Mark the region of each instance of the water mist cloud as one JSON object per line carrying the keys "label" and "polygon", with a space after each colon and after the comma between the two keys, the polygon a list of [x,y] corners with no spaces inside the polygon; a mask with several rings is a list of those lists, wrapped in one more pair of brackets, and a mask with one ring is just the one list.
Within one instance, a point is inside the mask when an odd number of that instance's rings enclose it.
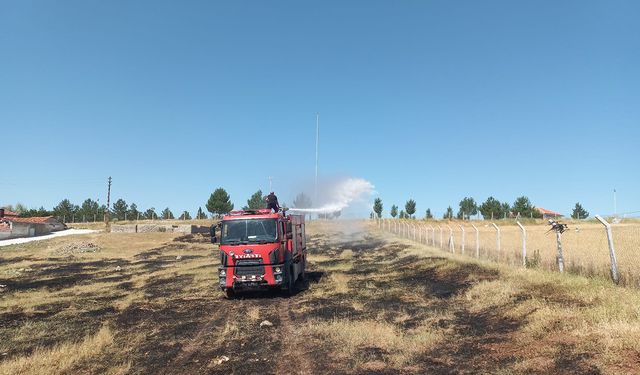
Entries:
{"label": "water mist cloud", "polygon": [[322,195],[327,203],[323,204],[319,207],[309,208],[290,208],[291,211],[307,213],[311,213],[328,214],[343,210],[355,202],[364,199],[373,193],[375,188],[371,182],[361,178],[347,178],[347,179],[339,181],[323,191]]}

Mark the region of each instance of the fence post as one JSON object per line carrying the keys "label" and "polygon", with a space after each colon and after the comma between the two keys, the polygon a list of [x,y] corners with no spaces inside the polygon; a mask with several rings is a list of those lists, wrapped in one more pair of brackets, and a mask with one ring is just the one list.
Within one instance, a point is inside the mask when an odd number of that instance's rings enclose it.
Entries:
{"label": "fence post", "polygon": [[526,231],[523,225],[518,221],[516,221],[517,224],[520,228],[522,232],[522,250],[523,266],[526,267],[526,259],[527,254],[526,249],[526,237],[527,239]]}
{"label": "fence post", "polygon": [[435,246],[435,227],[431,225],[429,227],[431,228],[432,236],[432,246],[436,247]]}
{"label": "fence post", "polygon": [[501,233],[500,229],[495,223],[491,223],[492,225],[496,230],[497,236],[496,234],[497,242],[497,249],[499,255],[501,251]]}
{"label": "fence post", "polygon": [[479,258],[479,247],[480,249],[479,242],[479,231],[477,227],[473,224],[471,224],[475,231],[476,235],[476,250],[475,254],[476,258]]}
{"label": "fence post", "polygon": [[563,252],[561,239],[561,235],[560,231],[556,231],[557,249],[557,263],[559,270],[560,274],[564,272],[564,265]]}
{"label": "fence post", "polygon": [[422,243],[422,227],[418,227],[421,229],[419,229],[419,233],[418,242],[421,243]]}
{"label": "fence post", "polygon": [[615,284],[619,284],[619,275],[617,261],[614,247],[612,231],[611,226],[608,222],[598,215],[595,215],[596,219],[602,223],[605,226],[607,234],[609,250],[611,263],[611,276]]}
{"label": "fence post", "polygon": [[459,225],[459,226],[461,230],[461,252],[464,256],[465,252],[465,230],[463,226],[464,225]]}
{"label": "fence post", "polygon": [[453,236],[453,232],[452,228],[448,225],[447,226],[449,230],[449,250],[453,253],[455,253],[454,241]]}
{"label": "fence post", "polygon": [[437,225],[438,228],[440,233],[440,237],[439,244],[441,249],[443,249],[443,230],[441,226],[439,225]]}

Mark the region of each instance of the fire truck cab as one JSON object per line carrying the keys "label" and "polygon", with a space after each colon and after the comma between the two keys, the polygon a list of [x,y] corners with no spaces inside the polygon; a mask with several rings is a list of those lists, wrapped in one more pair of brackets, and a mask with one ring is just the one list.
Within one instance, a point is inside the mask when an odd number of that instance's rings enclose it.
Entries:
{"label": "fire truck cab", "polygon": [[[296,281],[305,277],[306,257],[306,241],[304,215],[288,215],[284,212],[273,213],[270,209],[232,211],[223,217],[222,221],[216,226],[211,227],[212,242],[219,243],[220,266],[218,267],[219,285],[229,299],[238,291],[261,289],[281,289],[291,294],[295,292]],[[216,228],[220,228],[220,237],[216,237]]]}

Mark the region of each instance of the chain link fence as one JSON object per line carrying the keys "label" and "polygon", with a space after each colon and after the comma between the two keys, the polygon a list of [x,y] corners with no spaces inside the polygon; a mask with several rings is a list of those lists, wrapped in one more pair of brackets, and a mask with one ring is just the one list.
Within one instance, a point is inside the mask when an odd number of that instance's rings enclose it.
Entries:
{"label": "chain link fence", "polygon": [[[488,221],[431,221],[384,219],[375,219],[378,228],[387,232],[448,251],[485,259],[514,266],[543,269],[551,271],[560,271],[558,264],[558,250],[556,232],[550,230],[549,225],[533,224],[523,224],[522,228],[514,222],[493,223]],[[595,220],[570,224],[568,229],[560,235],[565,272],[592,277],[617,278],[612,273],[612,258],[605,226]],[[620,285],[640,287],[640,221],[631,221],[611,225],[612,239]]]}

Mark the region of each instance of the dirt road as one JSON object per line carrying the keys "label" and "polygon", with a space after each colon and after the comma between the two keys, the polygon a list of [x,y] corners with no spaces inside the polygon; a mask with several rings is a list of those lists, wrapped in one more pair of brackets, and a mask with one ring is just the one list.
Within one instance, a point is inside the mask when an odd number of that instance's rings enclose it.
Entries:
{"label": "dirt road", "polygon": [[55,232],[51,234],[40,236],[35,237],[19,238],[3,240],[0,240],[0,247],[37,241],[47,240],[53,238],[65,236],[86,234],[98,232],[96,230],[82,229],[76,229],[72,228],[63,231]]}
{"label": "dirt road", "polygon": [[[0,333],[11,342],[2,348],[5,360],[33,354],[34,340],[21,341],[15,337],[25,323],[50,326],[51,341],[38,341],[39,347],[50,347],[59,341],[72,339],[69,332],[89,334],[104,325],[111,327],[114,340],[95,359],[79,361],[71,366],[72,373],[194,374],[367,373],[466,374],[489,373],[601,373],[608,365],[571,338],[544,331],[532,331],[529,318],[540,308],[526,302],[540,297],[541,290],[533,288],[526,293],[517,293],[502,304],[486,304],[473,302],[480,292],[470,290],[490,285],[501,277],[498,269],[445,259],[437,251],[368,231],[366,227],[352,229],[346,234],[337,227],[326,226],[312,232],[308,244],[311,254],[307,283],[300,284],[300,291],[290,298],[278,293],[249,294],[228,301],[215,286],[217,258],[200,250],[209,247],[206,237],[181,236],[167,244],[109,264],[122,266],[128,272],[108,279],[120,293],[85,295],[74,301],[38,307],[34,312],[0,314],[0,321],[5,325]],[[66,288],[83,283],[96,279],[95,264],[83,264],[48,274],[44,285],[37,284],[38,273],[22,280],[0,280],[15,289],[23,288]],[[177,253],[188,267],[173,270]],[[615,370],[634,368],[635,357]],[[134,280],[140,274],[155,275],[141,283]],[[69,309],[75,309],[76,313],[64,315]]]}

